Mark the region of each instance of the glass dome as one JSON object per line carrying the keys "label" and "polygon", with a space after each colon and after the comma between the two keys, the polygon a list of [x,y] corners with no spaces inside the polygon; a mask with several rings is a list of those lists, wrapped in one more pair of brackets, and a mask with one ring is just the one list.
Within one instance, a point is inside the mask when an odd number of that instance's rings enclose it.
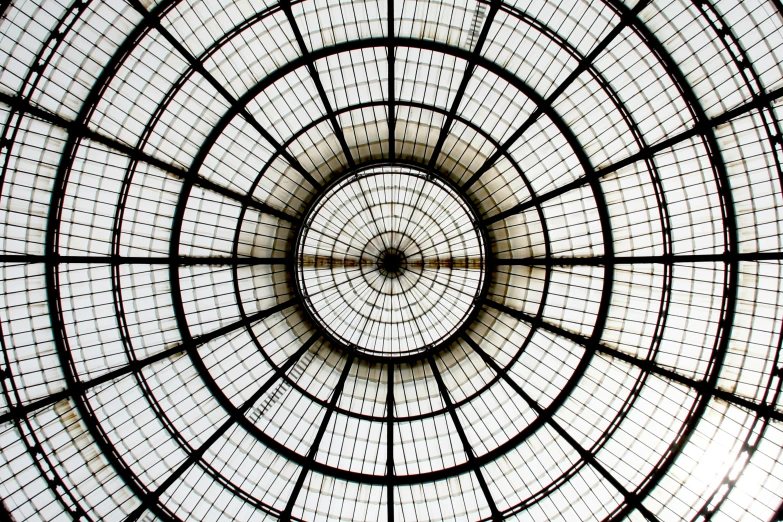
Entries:
{"label": "glass dome", "polygon": [[297,285],[306,309],[311,312],[316,323],[333,336],[339,345],[388,360],[439,348],[448,343],[476,309],[484,281],[485,253],[478,215],[470,207],[470,203],[436,176],[393,165],[386,165],[344,176],[321,196],[303,220],[295,258]]}
{"label": "glass dome", "polygon": [[227,521],[238,520],[475,521],[522,520],[770,521],[783,519],[783,6],[779,0],[647,0],[477,1],[19,0],[4,4],[0,26],[0,296],[0,518],[21,521]]}

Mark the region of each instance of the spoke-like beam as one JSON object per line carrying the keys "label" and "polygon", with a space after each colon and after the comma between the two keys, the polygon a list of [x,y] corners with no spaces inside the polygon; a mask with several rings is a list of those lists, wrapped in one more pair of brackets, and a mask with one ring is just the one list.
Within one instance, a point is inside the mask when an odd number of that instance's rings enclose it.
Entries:
{"label": "spoke-like beam", "polygon": [[[781,502],[780,506],[775,514],[771,519],[772,522],[779,522],[783,521],[783,502]],[[783,13],[783,6],[778,9]]]}
{"label": "spoke-like beam", "polygon": [[590,176],[583,176],[562,186],[518,204],[505,211],[483,220],[483,225],[488,226],[508,217],[522,212],[586,185],[595,179],[599,179],[607,175],[638,162],[651,159],[657,154],[661,152],[702,134],[707,130],[727,123],[738,117],[754,110],[758,110],[783,97],[783,88],[778,88],[711,119],[708,124],[698,124],[693,127],[645,148],[634,154],[607,166],[597,169],[594,174],[594,178]]}
{"label": "spoke-like beam", "polygon": [[446,406],[473,471],[476,476],[482,491],[487,501],[491,514],[491,518],[496,521],[502,520],[502,518],[492,496],[482,472],[480,464],[476,460],[476,456],[463,428],[455,407],[452,401],[448,390],[443,380],[432,353],[428,351],[427,356],[430,367],[437,384],[440,394]]}
{"label": "spoke-like beam", "polygon": [[77,255],[61,255],[53,256],[26,254],[0,254],[0,263],[41,263],[48,262],[68,264],[99,264],[122,265],[178,265],[183,266],[206,265],[218,266],[271,265],[289,265],[291,261],[289,258],[259,257],[184,257],[124,256]]}
{"label": "spoke-like beam", "polygon": [[10,411],[0,416],[0,424],[23,417],[41,409],[52,405],[59,401],[84,392],[98,386],[115,380],[138,371],[154,363],[184,352],[189,352],[208,342],[230,333],[240,328],[246,327],[275,313],[279,312],[297,304],[297,299],[291,299],[268,309],[250,315],[245,318],[195,338],[188,342],[161,351],[155,354],[142,359],[135,360],[126,365],[108,372],[88,381],[77,382],[71,387],[23,405],[11,406]]}
{"label": "spoke-like beam", "polygon": [[473,184],[483,175],[493,167],[502,156],[507,155],[513,145],[544,113],[539,106],[530,115],[510,137],[502,144],[495,151],[477,170],[461,187],[464,191],[468,191]]}
{"label": "spoke-like beam", "polygon": [[716,387],[712,387],[709,382],[688,377],[667,368],[659,366],[652,360],[642,359],[607,346],[583,336],[549,323],[544,320],[486,298],[485,302],[488,306],[550,333],[567,339],[592,352],[598,353],[618,359],[638,368],[647,373],[656,375],[677,383],[691,388],[705,396],[727,401],[735,405],[776,421],[783,422],[783,412],[778,411],[772,405],[756,403],[752,401]]}
{"label": "spoke-like beam", "polygon": [[351,351],[348,355],[337,384],[334,389],[327,409],[322,420],[317,433],[307,454],[307,461],[310,465],[303,465],[285,508],[280,517],[280,521],[287,522],[291,521],[291,515],[298,496],[304,484],[305,479],[311,468],[311,464],[315,461],[319,446],[325,434],[331,418],[336,408],[337,403],[341,397],[344,386],[351,369],[355,356],[355,352]]}
{"label": "spoke-like beam", "polygon": [[497,0],[491,0],[489,11],[483,22],[483,26],[467,64],[450,109],[447,115],[432,153],[429,162],[429,167],[434,168],[441,150],[450,131],[468,85],[474,74],[477,66],[477,57],[481,55],[483,46],[488,36],[489,31],[499,7],[500,2]]}
{"label": "spoke-like beam", "polygon": [[528,405],[539,416],[544,418],[546,423],[564,439],[571,446],[579,453],[581,458],[587,462],[603,476],[615,489],[623,495],[627,503],[640,511],[649,522],[658,522],[657,517],[648,510],[642,503],[639,497],[627,490],[620,481],[599,462],[593,453],[584,448],[577,440],[552,417],[552,411],[545,409],[534,400],[510,375],[475,342],[467,335],[463,334],[463,338],[472,349],[484,360],[487,365],[509,385]]}
{"label": "spoke-like beam", "polygon": [[639,264],[661,264],[670,265],[680,263],[696,263],[719,262],[728,263],[735,260],[747,262],[762,261],[783,261],[783,252],[759,252],[731,253],[725,252],[717,254],[691,254],[647,256],[617,256],[612,258],[603,256],[585,257],[518,258],[520,259],[498,258],[492,260],[491,264],[497,266],[605,266]]}
{"label": "spoke-like beam", "polygon": [[[551,107],[557,98],[561,96],[581,74],[588,70],[595,60],[632,21],[635,16],[649,4],[651,0],[640,0],[631,11],[629,15],[623,16],[616,26],[590,52],[581,59],[575,68],[551,94],[544,100],[544,104]],[[462,186],[463,190],[467,191],[473,184],[497,162],[513,145],[545,112],[538,106],[511,136],[503,143]]]}
{"label": "spoke-like beam", "polygon": [[783,87],[758,95],[758,96],[703,123],[697,123],[692,128],[665,139],[613,164],[597,170],[597,174],[601,177],[643,160],[651,158],[660,152],[702,134],[714,128],[727,123],[754,110],[759,110],[769,106],[773,102],[783,97]]}
{"label": "spoke-like beam", "polygon": [[9,106],[20,112],[63,129],[70,134],[99,143],[136,161],[151,165],[175,177],[182,179],[192,179],[195,185],[219,194],[227,198],[262,212],[272,215],[295,225],[299,223],[299,218],[254,199],[248,194],[241,194],[198,175],[191,175],[186,169],[173,165],[118,140],[104,135],[96,131],[38,107],[18,97],[0,92],[0,102]]}
{"label": "spoke-like beam", "polygon": [[274,370],[274,372],[255,393],[238,408],[234,409],[230,414],[228,419],[219,427],[212,434],[200,447],[190,453],[186,459],[178,466],[156,490],[147,495],[139,506],[126,518],[126,522],[135,522],[148,509],[157,503],[159,497],[191,467],[202,458],[206,451],[226,433],[230,428],[236,424],[245,413],[251,407],[285,374],[310,347],[318,339],[318,334],[313,334],[300,348],[279,367]]}
{"label": "spoke-like beam", "polygon": [[387,449],[387,475],[390,479],[387,485],[387,522],[394,522],[394,486],[391,479],[394,475],[394,382],[394,364],[387,364],[387,384],[386,407],[386,423],[387,435],[386,439]]}
{"label": "spoke-like beam", "polygon": [[[0,502],[0,522],[14,522],[15,519],[11,517],[10,513],[7,509],[4,503]],[[10,5],[10,1],[5,7],[0,7],[0,16],[4,15],[4,10]]]}
{"label": "spoke-like beam", "polygon": [[[340,144],[347,161],[350,167],[354,167],[355,163],[344,135],[342,127],[339,123],[326,93],[315,65],[315,60],[310,60],[306,67],[318,93],[326,114],[330,121],[337,139]],[[290,25],[293,31],[302,56],[308,58],[310,53],[292,11],[290,0],[281,0],[280,5],[285,14]]]}
{"label": "spoke-like beam", "polygon": [[396,126],[395,87],[395,42],[394,0],[387,0],[387,93],[387,99],[388,139],[388,156],[389,160],[394,160],[396,153],[395,132]]}
{"label": "spoke-like beam", "polygon": [[[237,106],[238,101],[205,67],[189,50],[162,25],[161,20],[145,9],[140,0],[126,0],[139,14],[143,16],[148,24],[159,32],[175,50],[187,61],[191,68],[205,78],[216,91],[233,106]],[[322,185],[286,150],[282,148],[278,142],[264,126],[243,106],[239,108],[239,114],[274,148],[281,151],[281,154],[292,167],[296,170],[317,190]]]}

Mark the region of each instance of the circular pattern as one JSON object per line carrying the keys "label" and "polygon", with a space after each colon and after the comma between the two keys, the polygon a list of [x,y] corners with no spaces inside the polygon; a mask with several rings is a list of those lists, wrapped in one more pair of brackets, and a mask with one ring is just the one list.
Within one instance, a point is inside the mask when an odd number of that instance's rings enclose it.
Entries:
{"label": "circular pattern", "polygon": [[363,170],[340,180],[326,190],[306,214],[296,247],[297,284],[308,310],[320,326],[340,343],[372,356],[391,357],[412,355],[440,346],[462,326],[474,310],[485,279],[485,245],[475,215],[468,202],[438,177],[414,169],[391,166]]}
{"label": "circular pattern", "polygon": [[781,517],[783,461],[781,250],[783,20],[776,0],[506,2],[419,0],[251,3],[162,0],[158,3],[32,0],[8,4],[0,21],[0,287],[0,489],[3,507],[15,520],[515,520],[771,520]]}

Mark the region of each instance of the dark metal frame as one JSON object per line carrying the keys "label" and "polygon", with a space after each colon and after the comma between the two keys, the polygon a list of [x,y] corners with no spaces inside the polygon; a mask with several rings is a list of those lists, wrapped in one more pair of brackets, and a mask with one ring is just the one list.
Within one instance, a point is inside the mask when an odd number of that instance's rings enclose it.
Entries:
{"label": "dark metal frame", "polygon": [[[300,303],[288,300],[257,314],[242,313],[242,320],[196,338],[190,334],[179,287],[179,266],[195,264],[214,264],[235,266],[254,264],[280,264],[292,271],[295,262],[290,258],[238,258],[235,251],[231,258],[183,258],[179,253],[180,228],[190,190],[196,185],[241,203],[243,215],[249,207],[300,227],[301,219],[198,176],[199,167],[228,122],[237,115],[245,119],[277,150],[271,160],[280,155],[314,188],[313,201],[326,189],[286,150],[290,142],[279,144],[245,108],[246,102],[275,80],[300,67],[307,67],[351,171],[368,166],[368,162],[356,163],[340,127],[337,116],[358,106],[333,110],[319,78],[314,61],[338,52],[376,46],[387,48],[389,75],[388,123],[389,129],[388,161],[401,163],[395,156],[396,107],[406,104],[394,98],[395,49],[401,45],[428,49],[463,58],[468,66],[426,167],[436,169],[438,155],[455,120],[460,122],[459,107],[469,82],[478,66],[493,72],[536,100],[538,108],[508,140],[496,146],[496,153],[457,190],[463,195],[502,157],[511,158],[509,149],[542,114],[548,114],[567,138],[587,175],[481,222],[487,228],[512,215],[535,207],[541,216],[543,203],[576,188],[590,185],[600,214],[605,256],[588,258],[552,258],[548,249],[545,259],[491,260],[492,269],[506,265],[546,266],[548,283],[551,266],[606,266],[598,323],[589,337],[574,334],[542,320],[543,302],[535,317],[494,302],[483,293],[481,298],[487,306],[584,346],[588,354],[551,408],[543,410],[467,334],[467,328],[481,310],[477,307],[469,321],[453,337],[464,339],[541,417],[579,452],[583,460],[602,474],[626,498],[624,507],[611,518],[621,518],[635,508],[651,521],[657,518],[641,503],[672,465],[678,449],[689,439],[711,398],[722,399],[756,414],[758,422],[783,421],[783,415],[773,405],[781,390],[768,390],[765,402],[757,403],[715,387],[732,328],[740,261],[783,260],[783,253],[740,253],[728,179],[713,129],[755,110],[764,121],[771,141],[781,139],[779,124],[769,116],[773,102],[783,97],[783,88],[765,93],[746,55],[731,55],[754,96],[751,101],[709,120],[691,88],[662,45],[636,16],[649,3],[643,0],[630,10],[620,2],[611,2],[621,21],[588,56],[582,57],[578,68],[545,100],[500,67],[480,55],[497,11],[522,16],[515,8],[493,1],[475,48],[471,52],[436,42],[400,38],[393,34],[393,16],[389,16],[387,37],[340,44],[315,51],[308,50],[287,0],[263,12],[258,20],[282,9],[294,31],[302,54],[237,100],[202,65],[210,51],[195,58],[159,21],[177,2],[164,2],[149,13],[138,0],[127,0],[145,18],[120,47],[99,78],[74,122],[34,106],[29,99],[59,43],[88,3],[74,2],[67,14],[76,13],[69,26],[57,30],[50,35],[56,45],[41,48],[49,51],[28,74],[22,94],[16,97],[0,93],[0,101],[13,109],[0,146],[10,148],[17,137],[21,115],[40,119],[69,133],[52,196],[44,255],[2,255],[0,261],[12,263],[45,263],[51,324],[68,388],[31,403],[23,403],[4,369],[3,390],[12,409],[0,416],[0,422],[15,421],[18,431],[36,436],[26,416],[63,400],[71,400],[84,420],[94,417],[86,391],[124,375],[134,374],[142,387],[147,387],[140,370],[151,363],[181,352],[188,353],[207,385],[230,414],[229,418],[202,447],[189,449],[189,457],[156,491],[149,491],[130,470],[97,422],[87,422],[90,433],[117,473],[143,502],[128,520],[136,520],[147,508],[163,519],[177,519],[158,499],[161,493],[192,465],[203,465],[200,458],[212,443],[235,424],[241,426],[302,467],[296,487],[284,512],[258,506],[288,520],[307,473],[312,470],[347,479],[388,486],[388,514],[393,519],[393,485],[437,479],[473,471],[487,499],[494,520],[503,518],[492,499],[480,468],[524,439],[525,431],[491,453],[476,456],[462,429],[431,350],[425,355],[467,454],[469,462],[454,468],[413,477],[395,475],[393,457],[394,394],[391,384],[387,396],[387,475],[373,476],[344,472],[315,463],[314,457],[331,415],[339,410],[336,405],[355,355],[350,350],[340,381],[329,401],[325,419],[307,456],[298,455],[266,437],[243,417],[255,400],[235,409],[219,389],[195,349],[204,343]],[[552,412],[574,388],[594,352],[618,359],[642,369],[643,376],[654,374],[695,389],[700,395],[677,439],[652,476],[634,491],[628,491],[593,457],[598,448],[584,449],[552,418]],[[591,62],[626,28],[643,38],[673,79],[697,124],[693,128],[655,144],[644,146],[639,153],[604,168],[595,170],[574,136],[551,105],[579,75],[591,69]],[[638,161],[645,161],[653,174],[655,154],[691,138],[699,138],[708,150],[722,201],[726,251],[720,254],[651,256],[630,258],[613,255],[610,223],[599,179]],[[672,263],[721,262],[725,267],[723,317],[710,368],[700,381],[656,365],[652,358],[640,360],[600,343],[612,288],[613,267],[620,264],[661,263],[667,267],[665,295],[670,293]],[[131,158],[126,183],[138,162],[151,164],[184,181],[175,217],[169,256],[154,259],[121,257],[116,250],[111,257],[60,256],[57,245],[64,195],[73,159],[83,139],[95,141]],[[125,337],[129,364],[89,381],[81,381],[71,358],[60,309],[59,268],[60,263],[96,263],[113,265],[115,274],[115,293],[120,294],[117,266],[135,263],[168,265],[182,344],[145,359],[135,359]],[[232,105],[207,139],[187,171],[152,157],[141,151],[150,131],[180,84],[176,84],[149,124],[144,137],[135,148],[89,129],[87,124],[111,79],[142,37],[154,28],[191,64],[183,79],[198,72]],[[52,491],[63,483],[37,443],[23,438],[43,475],[52,470]],[[317,339],[315,334],[253,395],[256,399],[273,385]],[[727,49],[742,49],[727,26],[713,27]],[[720,17],[706,0],[698,0],[697,7],[720,21]],[[392,361],[375,361],[387,363],[387,384],[394,381]],[[123,324],[122,298],[116,300],[118,324]],[[65,487],[61,487],[71,499],[62,505],[80,505]],[[77,509],[73,518],[91,518],[83,510]],[[780,149],[773,145],[780,175]],[[709,517],[721,503],[700,513]],[[115,235],[119,235],[120,213],[115,221]],[[395,2],[389,1],[388,12],[393,15]],[[782,362],[780,346],[775,364]],[[253,186],[261,182],[264,171],[260,173]]]}

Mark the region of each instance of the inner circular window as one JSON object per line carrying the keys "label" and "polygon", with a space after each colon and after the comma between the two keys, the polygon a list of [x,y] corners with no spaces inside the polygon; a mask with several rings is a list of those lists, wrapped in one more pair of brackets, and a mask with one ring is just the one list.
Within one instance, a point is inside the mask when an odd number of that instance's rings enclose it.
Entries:
{"label": "inner circular window", "polygon": [[384,166],[365,169],[342,178],[332,185],[313,204],[304,219],[296,243],[296,283],[311,316],[333,338],[364,353],[383,357],[408,356],[439,345],[451,337],[470,317],[485,281],[486,247],[475,212],[465,198],[439,176],[402,166]]}

